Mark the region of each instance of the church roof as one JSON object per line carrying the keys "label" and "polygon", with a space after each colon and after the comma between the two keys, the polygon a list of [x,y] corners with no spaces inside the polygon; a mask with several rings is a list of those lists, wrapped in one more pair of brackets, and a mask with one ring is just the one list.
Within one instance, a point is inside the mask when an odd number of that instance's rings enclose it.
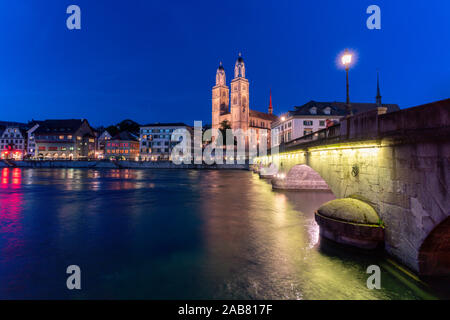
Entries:
{"label": "church roof", "polygon": [[278,117],[272,114],[270,114],[254,110],[250,110],[249,112],[249,116],[252,117],[258,118],[271,121],[277,121],[278,119]]}

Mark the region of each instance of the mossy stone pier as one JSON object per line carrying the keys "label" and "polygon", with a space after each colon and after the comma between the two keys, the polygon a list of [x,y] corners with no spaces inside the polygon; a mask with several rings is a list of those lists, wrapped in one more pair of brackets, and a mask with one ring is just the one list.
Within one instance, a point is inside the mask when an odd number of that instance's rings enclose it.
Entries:
{"label": "mossy stone pier", "polygon": [[366,203],[360,200],[349,198],[332,200],[326,203],[319,208],[315,214],[315,218],[320,228],[320,234],[324,237],[339,243],[365,249],[375,249],[383,246],[384,240],[384,231],[381,220],[373,207]]}

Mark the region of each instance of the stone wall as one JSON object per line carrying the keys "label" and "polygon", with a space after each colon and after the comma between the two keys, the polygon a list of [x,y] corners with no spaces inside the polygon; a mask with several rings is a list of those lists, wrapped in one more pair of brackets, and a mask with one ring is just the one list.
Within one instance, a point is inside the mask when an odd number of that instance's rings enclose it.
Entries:
{"label": "stone wall", "polygon": [[215,165],[195,164],[187,164],[177,165],[171,162],[146,162],[124,161],[119,161],[115,162],[111,161],[71,161],[46,160],[42,161],[16,161],[8,163],[4,161],[0,161],[0,168],[7,167],[11,167],[11,165],[22,168],[75,168],[120,169],[189,169],[220,169],[249,170],[248,164],[219,164]]}

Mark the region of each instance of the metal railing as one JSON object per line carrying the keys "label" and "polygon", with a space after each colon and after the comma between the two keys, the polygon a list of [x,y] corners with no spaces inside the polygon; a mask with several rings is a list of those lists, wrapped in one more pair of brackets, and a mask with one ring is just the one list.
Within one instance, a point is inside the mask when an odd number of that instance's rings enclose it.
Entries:
{"label": "metal railing", "polygon": [[315,141],[325,141],[329,142],[334,141],[338,141],[340,138],[340,123],[332,126],[295,139],[283,144],[282,148],[287,149],[292,149],[292,148],[303,144],[308,143]]}

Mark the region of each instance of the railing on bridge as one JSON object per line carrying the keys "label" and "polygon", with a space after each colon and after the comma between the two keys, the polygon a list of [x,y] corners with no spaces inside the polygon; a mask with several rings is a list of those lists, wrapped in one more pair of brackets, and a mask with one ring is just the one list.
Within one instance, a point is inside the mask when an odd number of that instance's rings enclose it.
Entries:
{"label": "railing on bridge", "polygon": [[305,143],[309,143],[313,141],[324,141],[335,142],[339,141],[340,137],[340,130],[341,124],[337,124],[332,126],[298,138],[283,144],[280,148],[291,149],[295,147]]}

